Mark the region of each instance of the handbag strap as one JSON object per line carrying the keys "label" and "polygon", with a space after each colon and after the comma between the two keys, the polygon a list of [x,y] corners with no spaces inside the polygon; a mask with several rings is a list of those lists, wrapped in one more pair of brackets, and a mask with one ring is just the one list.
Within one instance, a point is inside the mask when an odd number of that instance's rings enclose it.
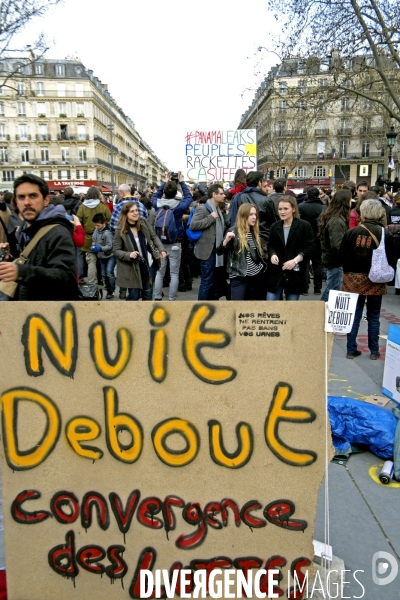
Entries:
{"label": "handbag strap", "polygon": [[29,256],[40,240],[52,229],[58,225],[54,224],[52,225],[47,225],[40,229],[38,233],[34,237],[28,244],[24,250],[17,259],[12,262],[19,264],[24,264],[28,261]]}
{"label": "handbag strap", "polygon": [[368,231],[373,239],[377,247],[378,248],[380,244],[379,244],[378,240],[374,234],[363,224],[361,224],[361,228],[362,227]]}

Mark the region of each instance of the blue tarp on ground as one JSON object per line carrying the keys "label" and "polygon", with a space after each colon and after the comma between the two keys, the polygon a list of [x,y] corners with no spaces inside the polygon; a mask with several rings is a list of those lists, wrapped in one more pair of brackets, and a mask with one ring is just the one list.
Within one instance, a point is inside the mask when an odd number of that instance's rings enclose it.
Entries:
{"label": "blue tarp on ground", "polygon": [[337,452],[351,453],[351,445],[364,446],[377,456],[384,459],[393,459],[393,450],[395,433],[398,420],[391,412],[383,408],[350,398],[333,396],[328,396],[328,405],[332,434],[332,441]]}

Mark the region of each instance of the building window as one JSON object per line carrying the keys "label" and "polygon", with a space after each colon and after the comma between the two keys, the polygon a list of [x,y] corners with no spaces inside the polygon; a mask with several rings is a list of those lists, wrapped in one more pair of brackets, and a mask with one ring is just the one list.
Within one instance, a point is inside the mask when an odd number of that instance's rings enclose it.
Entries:
{"label": "building window", "polygon": [[350,98],[346,97],[343,97],[341,103],[341,110],[344,111],[348,111],[350,108]]}
{"label": "building window", "polygon": [[47,181],[52,180],[52,171],[40,171],[40,177],[45,180]]}
{"label": "building window", "polygon": [[39,96],[44,96],[44,83],[42,82],[36,82],[36,95]]}
{"label": "building window", "polygon": [[0,147],[0,161],[3,163],[8,163],[8,151],[7,147]]}
{"label": "building window", "polygon": [[71,176],[71,172],[68,168],[68,170],[58,170],[58,179],[63,180],[70,180]]}
{"label": "building window", "polygon": [[64,118],[68,117],[67,116],[67,106],[66,102],[59,102],[58,105],[58,116]]}
{"label": "building window", "polygon": [[64,77],[65,75],[65,65],[61,64],[57,65],[55,65],[55,75],[58,77]]}
{"label": "building window", "polygon": [[63,83],[57,83],[57,96],[60,97],[65,97],[66,93],[65,88],[65,84]]}
{"label": "building window", "polygon": [[323,79],[319,79],[319,86],[322,87],[327,87],[328,85],[328,79],[326,78],[321,78]]}
{"label": "building window", "polygon": [[295,144],[295,148],[296,156],[299,157],[302,155],[304,147],[304,142],[300,141],[296,141]]}
{"label": "building window", "polygon": [[286,101],[281,100],[279,101],[278,102],[278,111],[279,113],[283,113],[286,112],[287,105]]}
{"label": "building window", "polygon": [[44,73],[44,68],[43,64],[39,63],[35,63],[35,65],[34,69],[35,75],[43,75]]}
{"label": "building window", "polygon": [[0,140],[5,140],[7,139],[6,130],[6,125],[4,124],[0,124]]}
{"label": "building window", "polygon": [[367,141],[363,141],[362,144],[362,157],[369,157],[370,153],[370,143]]}
{"label": "building window", "polygon": [[302,100],[300,100],[296,102],[296,111],[299,113],[301,113],[306,110],[306,102]]}
{"label": "building window", "polygon": [[44,102],[37,102],[36,106],[37,110],[37,114],[39,118],[47,117],[46,103]]}
{"label": "building window", "polygon": [[299,82],[298,80],[298,92],[302,94],[304,94],[306,91],[306,82],[304,80],[300,80]]}
{"label": "building window", "polygon": [[17,108],[18,116],[26,116],[26,103],[24,102],[18,102],[17,104]]}
{"label": "building window", "polygon": [[44,163],[48,163],[49,161],[49,152],[48,148],[44,147],[41,147],[41,162]]}
{"label": "building window", "polygon": [[340,157],[343,158],[347,157],[348,143],[348,141],[346,140],[341,140],[340,143],[339,149]]}
{"label": "building window", "polygon": [[77,179],[87,179],[88,177],[88,172],[85,168],[85,170],[77,170],[76,173]]}
{"label": "building window", "polygon": [[326,175],[326,168],[322,166],[317,166],[319,167],[314,168],[314,177],[325,177]]}
{"label": "building window", "polygon": [[363,104],[363,108],[367,110],[370,110],[372,106],[371,100],[365,98]]}
{"label": "building window", "polygon": [[85,117],[85,106],[83,102],[77,102],[76,105],[76,116],[79,117]]}
{"label": "building window", "polygon": [[86,126],[81,124],[80,123],[77,127],[78,140],[85,140],[87,136],[86,135]]}
{"label": "building window", "polygon": [[21,96],[25,95],[25,84],[22,82],[17,82],[16,86],[17,90],[17,95]]}
{"label": "building window", "polygon": [[24,164],[28,164],[29,162],[29,149],[26,147],[21,147],[21,162]]}
{"label": "building window", "polygon": [[324,141],[321,141],[317,142],[317,149],[318,159],[320,159],[324,160],[325,158],[326,146],[326,142]]}
{"label": "building window", "polygon": [[0,116],[5,116],[4,107],[4,102],[0,102]]}
{"label": "building window", "polygon": [[79,97],[83,97],[84,94],[83,85],[82,83],[78,83],[80,84],[75,84],[75,88],[76,96]]}
{"label": "building window", "polygon": [[68,126],[64,124],[61,124],[60,126],[60,130],[59,139],[69,139]]}
{"label": "building window", "polygon": [[3,174],[3,182],[11,182],[15,179],[14,172],[15,171],[11,171],[7,170],[2,172]]}
{"label": "building window", "polygon": [[78,152],[79,156],[79,161],[82,162],[87,162],[87,151],[85,147],[81,147]]}
{"label": "building window", "polygon": [[367,118],[363,120],[362,131],[362,133],[370,133],[372,121],[371,118]]}
{"label": "building window", "polygon": [[294,171],[294,177],[298,178],[299,177],[306,177],[307,175],[307,171],[306,167],[302,166],[304,167],[297,167]]}
{"label": "building window", "polygon": [[39,134],[38,136],[39,140],[47,140],[48,138],[48,129],[46,124],[39,124],[38,128],[39,130]]}
{"label": "building window", "polygon": [[277,169],[276,173],[278,178],[281,177],[285,177],[287,173],[287,168],[285,167],[281,167]]}
{"label": "building window", "polygon": [[61,150],[61,161],[64,162],[69,162],[69,155],[70,157],[69,150],[70,150],[69,147],[62,147]]}
{"label": "building window", "polygon": [[28,126],[24,124],[20,125],[19,126],[19,132],[20,140],[27,140],[29,139],[28,130]]}
{"label": "building window", "polygon": [[285,133],[286,129],[286,122],[284,121],[279,121],[277,124],[277,131],[278,135],[281,135]]}
{"label": "building window", "polygon": [[279,85],[279,94],[284,95],[288,94],[287,93],[287,83],[285,82],[280,82]]}

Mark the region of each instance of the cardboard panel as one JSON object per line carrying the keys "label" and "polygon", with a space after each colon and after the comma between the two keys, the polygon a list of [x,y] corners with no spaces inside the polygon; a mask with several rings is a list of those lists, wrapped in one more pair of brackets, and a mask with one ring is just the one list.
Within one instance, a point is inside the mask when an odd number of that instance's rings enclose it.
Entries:
{"label": "cardboard panel", "polygon": [[286,594],[290,566],[304,572],[313,556],[312,538],[318,490],[325,470],[325,374],[324,303],[283,302],[158,303],[81,303],[66,306],[61,303],[3,303],[0,321],[0,389],[2,405],[1,457],[3,478],[3,501],[9,600],[121,599],[139,597],[139,568],[151,569],[232,567],[281,568],[281,587]]}

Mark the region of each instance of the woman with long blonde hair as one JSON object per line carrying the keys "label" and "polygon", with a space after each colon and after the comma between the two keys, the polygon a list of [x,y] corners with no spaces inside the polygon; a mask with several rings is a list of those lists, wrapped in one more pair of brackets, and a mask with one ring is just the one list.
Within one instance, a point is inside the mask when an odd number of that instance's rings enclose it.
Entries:
{"label": "woman with long blonde hair", "polygon": [[262,255],[262,251],[259,233],[259,224],[258,211],[255,205],[246,203],[240,206],[237,215],[236,226],[228,231],[221,245],[217,250],[218,254],[227,253],[227,262],[226,269],[229,275],[231,286],[231,300],[265,300],[264,281],[265,266]]}

